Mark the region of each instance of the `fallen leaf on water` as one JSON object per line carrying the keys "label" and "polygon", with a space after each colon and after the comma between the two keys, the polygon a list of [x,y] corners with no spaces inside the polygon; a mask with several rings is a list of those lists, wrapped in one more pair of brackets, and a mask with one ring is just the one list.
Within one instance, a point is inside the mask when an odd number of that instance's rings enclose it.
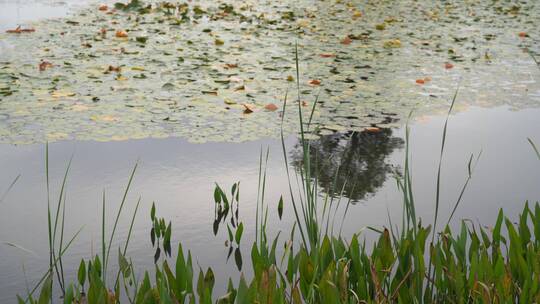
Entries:
{"label": "fallen leaf on water", "polygon": [[357,19],[361,17],[362,17],[362,12],[357,10],[355,10],[355,12],[353,14],[352,18],[356,20]]}
{"label": "fallen leaf on water", "polygon": [[47,61],[41,61],[38,67],[39,69],[39,71],[44,71],[48,68],[49,68],[53,67],[53,64]]}
{"label": "fallen leaf on water", "polygon": [[346,45],[348,45],[352,43],[352,39],[348,36],[346,36],[342,41],[341,39],[341,44]]}
{"label": "fallen leaf on water", "polygon": [[314,85],[320,85],[321,83],[321,81],[316,79],[313,79],[309,81],[309,84]]}
{"label": "fallen leaf on water", "polygon": [[232,105],[237,103],[233,100],[229,98],[225,98],[224,101],[225,104]]}
{"label": "fallen leaf on water", "polygon": [[140,37],[136,37],[136,41],[140,43],[144,43],[143,44],[147,42],[148,38],[149,37],[143,36],[138,36]]}
{"label": "fallen leaf on water", "polygon": [[248,114],[254,112],[255,107],[252,104],[246,103],[244,105],[243,103],[244,109],[244,114]]}
{"label": "fallen leaf on water", "polygon": [[306,101],[302,101],[302,106],[305,106],[303,107],[308,106],[308,103]]}
{"label": "fallen leaf on water", "polygon": [[220,39],[215,39],[214,44],[219,46],[224,44],[224,41]]}
{"label": "fallen leaf on water", "polygon": [[55,140],[60,140],[68,138],[68,134],[61,132],[54,132],[46,135],[48,140],[54,141]]}
{"label": "fallen leaf on water", "polygon": [[518,36],[522,38],[528,37],[528,34],[525,32],[520,32],[519,31]]}
{"label": "fallen leaf on water", "polygon": [[70,97],[72,97],[76,95],[75,93],[67,91],[58,90],[51,93],[51,96],[55,98]]}
{"label": "fallen leaf on water", "polygon": [[119,74],[115,77],[115,80],[120,81],[125,81],[129,79],[127,78],[126,77]]}
{"label": "fallen leaf on water", "polygon": [[400,48],[401,46],[401,41],[398,39],[390,39],[392,40],[385,41],[383,45],[385,49],[386,48]]}
{"label": "fallen leaf on water", "polygon": [[454,67],[453,64],[450,63],[446,63],[445,66],[446,69],[452,69]]}
{"label": "fallen leaf on water", "polygon": [[425,80],[423,79],[417,79],[416,82],[418,84],[425,84]]}
{"label": "fallen leaf on water", "polygon": [[294,81],[294,77],[292,75],[288,75],[287,77],[287,81],[291,82]]}
{"label": "fallen leaf on water", "polygon": [[100,116],[94,115],[90,117],[91,120],[96,121],[113,122],[119,120],[115,117],[110,115],[102,115]]}
{"label": "fallen leaf on water", "polygon": [[117,30],[115,36],[118,38],[127,38],[128,36],[127,32],[126,32],[122,30]]}
{"label": "fallen leaf on water", "polygon": [[320,53],[320,57],[324,58],[328,58],[335,57],[335,54],[331,53],[322,53],[321,55]]}
{"label": "fallen leaf on water", "polygon": [[236,82],[238,83],[244,81],[240,78],[235,76],[231,76],[230,78],[229,76],[229,81],[232,82]]}
{"label": "fallen leaf on water", "polygon": [[85,111],[89,109],[88,106],[87,106],[83,104],[76,104],[72,106],[71,110],[77,112]]}
{"label": "fallen leaf on water", "polygon": [[377,133],[381,131],[381,129],[377,127],[366,127],[365,130],[366,132],[371,133]]}
{"label": "fallen leaf on water", "polygon": [[385,23],[380,23],[382,24],[378,24],[374,27],[378,30],[385,30],[386,26]]}
{"label": "fallen leaf on water", "polygon": [[297,25],[300,27],[308,27],[310,22],[308,19],[301,19],[297,21]]}
{"label": "fallen leaf on water", "polygon": [[6,30],[6,33],[21,33],[21,30],[19,25],[16,29],[10,30]]}
{"label": "fallen leaf on water", "polygon": [[[329,130],[334,131],[341,132],[346,130],[343,126],[336,124],[327,124],[329,125],[325,125],[322,127],[326,130]],[[332,131],[331,133],[333,133]]]}
{"label": "fallen leaf on water", "polygon": [[20,27],[22,26],[18,26],[16,29],[10,30],[6,30],[6,33],[16,33],[14,34],[26,33],[35,32],[35,30],[34,28],[30,28],[24,29]]}
{"label": "fallen leaf on water", "polygon": [[137,71],[145,71],[145,68],[143,67],[137,66],[135,66],[131,68],[132,70]]}
{"label": "fallen leaf on water", "polygon": [[108,10],[108,6],[105,4],[101,4],[100,6],[99,4],[98,10],[102,11],[106,11]]}
{"label": "fallen leaf on water", "polygon": [[232,90],[237,91],[244,91],[246,89],[245,86],[246,85],[240,85],[236,87]]}
{"label": "fallen leaf on water", "polygon": [[275,105],[276,104],[270,103],[266,105],[265,104],[265,109],[269,111],[275,111],[279,108]]}
{"label": "fallen leaf on water", "polygon": [[237,68],[238,66],[238,64],[233,64],[227,63],[226,65],[225,63],[225,68],[228,69]]}
{"label": "fallen leaf on water", "polygon": [[117,66],[117,67],[110,65],[109,65],[106,72],[117,72],[119,73],[121,71],[121,67]]}

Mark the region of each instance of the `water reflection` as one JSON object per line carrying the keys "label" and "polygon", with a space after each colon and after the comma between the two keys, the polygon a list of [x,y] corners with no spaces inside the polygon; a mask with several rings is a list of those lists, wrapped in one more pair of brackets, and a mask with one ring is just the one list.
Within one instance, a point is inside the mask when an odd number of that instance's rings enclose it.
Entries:
{"label": "water reflection", "polygon": [[[310,151],[310,160],[312,164],[317,164],[316,168],[312,173],[312,178],[317,177],[319,186],[323,192],[334,196],[339,195],[342,190],[344,196],[356,202],[367,198],[369,194],[374,194],[378,188],[382,186],[388,174],[394,171],[395,167],[388,162],[387,158],[394,150],[402,148],[404,144],[404,140],[393,135],[392,129],[387,128],[371,131],[340,133],[323,136],[319,139],[311,142]],[[298,169],[302,165],[303,159],[301,144],[297,144],[292,152],[293,165]]]}

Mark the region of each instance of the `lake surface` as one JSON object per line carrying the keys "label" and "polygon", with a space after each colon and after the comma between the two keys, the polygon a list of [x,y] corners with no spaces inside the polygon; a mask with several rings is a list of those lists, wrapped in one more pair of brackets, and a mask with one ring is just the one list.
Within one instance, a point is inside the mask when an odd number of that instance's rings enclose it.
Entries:
{"label": "lake surface", "polygon": [[[70,236],[83,227],[65,259],[67,277],[72,279],[81,258],[88,258],[100,252],[102,194],[106,195],[106,229],[109,234],[130,173],[135,163],[139,164],[127,201],[126,210],[121,219],[113,249],[122,244],[129,227],[130,216],[139,197],[141,201],[128,254],[140,269],[152,269],[153,252],[149,237],[151,204],[155,202],[158,216],[173,222],[173,244],[180,242],[192,251],[195,260],[203,269],[211,265],[217,275],[217,288],[230,276],[236,278],[239,272],[233,258],[227,262],[226,232],[221,229],[216,237],[213,232],[214,209],[213,194],[215,182],[227,189],[235,182],[240,181],[240,218],[246,227],[242,250],[247,257],[250,243],[254,238],[254,225],[260,152],[269,149],[266,199],[270,207],[269,234],[288,233],[293,221],[281,141],[271,134],[255,131],[256,136],[234,143],[228,142],[229,131],[204,137],[203,143],[192,143],[202,138],[173,132],[186,126],[179,119],[171,129],[159,129],[159,138],[164,131],[167,138],[118,139],[133,138],[127,130],[124,138],[116,138],[114,123],[66,130],[67,138],[46,136],[59,133],[57,124],[41,124],[45,119],[56,121],[70,112],[40,111],[14,119],[13,108],[5,107],[0,114],[10,116],[1,122],[3,127],[0,148],[0,194],[19,173],[19,180],[0,205],[0,242],[14,242],[31,252],[0,244],[0,302],[13,302],[15,294],[23,294],[47,270],[48,258],[44,140],[49,140],[51,196],[53,202],[57,197],[67,163],[74,156],[67,184],[66,235]],[[414,189],[419,216],[431,222],[434,206],[436,178],[445,114],[459,78],[463,89],[456,102],[457,114],[450,116],[442,173],[441,220],[446,220],[467,176],[467,164],[471,153],[482,154],[455,218],[464,218],[486,225],[492,225],[499,208],[504,208],[507,216],[514,217],[522,210],[525,201],[536,202],[540,197],[540,163],[526,138],[540,144],[540,112],[538,98],[539,70],[527,53],[521,52],[520,43],[526,43],[533,50],[538,49],[537,37],[531,37],[529,42],[519,42],[516,31],[513,38],[504,38],[506,48],[497,50],[493,65],[469,63],[465,67],[433,72],[445,62],[419,61],[420,67],[409,67],[407,73],[390,78],[392,71],[386,70],[377,76],[389,89],[401,87],[408,78],[408,87],[383,95],[388,100],[403,93],[404,102],[385,106],[402,116],[410,111],[416,103],[409,100],[423,96],[422,102],[442,101],[432,107],[418,107],[411,124],[410,151]],[[319,178],[321,195],[333,191],[327,186],[339,167],[338,182],[355,181],[354,185],[345,185],[343,205],[349,197],[354,201],[343,224],[343,234],[347,237],[369,226],[381,227],[388,224],[389,216],[394,224],[400,219],[402,204],[393,175],[402,170],[404,159],[404,120],[396,120],[378,132],[347,132],[350,125],[341,121],[323,121],[335,100],[327,97],[326,109],[318,114],[327,128],[312,141],[312,151],[320,163]],[[46,17],[63,17],[74,8],[81,7],[80,3],[0,1],[0,30],[12,29],[18,24]],[[244,117],[248,124],[256,124],[263,128],[273,128],[280,123],[276,118],[265,124],[269,117],[279,112],[255,112],[246,116],[239,110],[228,122]],[[293,126],[286,140],[286,152],[293,171],[301,157]],[[532,28],[538,24],[537,8],[532,1],[531,20],[523,27]],[[282,194],[285,201],[284,219],[277,218],[277,202]],[[91,114],[86,114],[65,120],[67,124],[86,123]],[[27,97],[19,99],[12,96],[1,101],[20,106]],[[414,81],[425,75],[433,78],[422,87]],[[340,109],[357,114],[365,106]],[[0,38],[0,45],[9,49],[14,43]],[[412,52],[414,46],[408,45],[399,52]],[[61,100],[69,107],[80,101]],[[16,130],[23,130],[23,137],[14,136]],[[310,50],[306,47],[308,53],[319,54],[322,50]],[[28,125],[34,117],[40,117],[33,126]],[[405,66],[398,65],[397,71],[406,72]],[[35,104],[24,104],[32,112]],[[242,271],[250,273],[247,262]],[[362,102],[352,96],[353,104]],[[369,118],[362,124],[371,125]],[[378,108],[379,113],[385,112],[385,108]],[[419,60],[414,53],[410,59]],[[216,105],[224,102],[212,100]]]}

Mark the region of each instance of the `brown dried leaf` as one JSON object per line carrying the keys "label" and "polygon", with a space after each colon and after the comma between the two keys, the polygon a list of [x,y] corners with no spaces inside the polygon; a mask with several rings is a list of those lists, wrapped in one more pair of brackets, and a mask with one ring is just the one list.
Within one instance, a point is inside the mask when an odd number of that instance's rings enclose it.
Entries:
{"label": "brown dried leaf", "polygon": [[117,73],[121,72],[121,67],[119,66],[115,66],[117,67],[110,65],[109,64],[107,71],[108,72],[117,72]]}
{"label": "brown dried leaf", "polygon": [[352,39],[348,36],[346,36],[342,41],[341,39],[341,44],[346,45],[348,45],[352,43]]}
{"label": "brown dried leaf", "polygon": [[320,57],[324,58],[328,58],[335,57],[335,54],[331,53],[322,53],[321,52]]}
{"label": "brown dried leaf", "polygon": [[371,133],[377,133],[381,131],[381,129],[377,127],[366,127],[365,130],[366,132]]}
{"label": "brown dried leaf", "polygon": [[127,38],[128,36],[127,32],[122,30],[117,30],[115,36],[118,38]]}
{"label": "brown dried leaf", "polygon": [[244,109],[244,114],[248,114],[254,112],[255,108],[254,105],[248,103],[244,103],[243,105]]}
{"label": "brown dried leaf", "polygon": [[49,68],[53,67],[53,64],[47,61],[41,61],[38,67],[39,69],[39,71],[44,71],[48,68]]}
{"label": "brown dried leaf", "polygon": [[15,33],[13,34],[28,33],[35,32],[35,30],[34,28],[30,28],[24,29],[20,27],[22,26],[18,26],[16,29],[10,30],[6,30],[6,33]]}
{"label": "brown dried leaf", "polygon": [[265,109],[269,111],[275,111],[279,108],[273,103],[268,103],[270,104],[265,105]]}

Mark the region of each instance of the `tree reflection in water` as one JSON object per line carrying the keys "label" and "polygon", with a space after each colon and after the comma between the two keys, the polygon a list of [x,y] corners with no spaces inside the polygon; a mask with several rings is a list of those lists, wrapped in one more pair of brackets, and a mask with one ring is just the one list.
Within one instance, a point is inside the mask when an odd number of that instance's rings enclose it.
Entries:
{"label": "tree reflection in water", "polygon": [[[388,174],[395,170],[393,166],[387,162],[387,157],[396,149],[403,148],[404,140],[392,135],[392,129],[381,129],[377,132],[357,132],[339,133],[322,136],[318,139],[310,141],[310,160],[313,166],[311,177],[317,176],[319,186],[323,192],[333,196],[339,196],[343,187],[343,195],[355,202],[365,199],[369,195],[375,193],[378,188],[382,186]],[[301,143],[298,143],[292,151],[292,157],[293,165],[298,169],[302,166],[303,156]]]}

